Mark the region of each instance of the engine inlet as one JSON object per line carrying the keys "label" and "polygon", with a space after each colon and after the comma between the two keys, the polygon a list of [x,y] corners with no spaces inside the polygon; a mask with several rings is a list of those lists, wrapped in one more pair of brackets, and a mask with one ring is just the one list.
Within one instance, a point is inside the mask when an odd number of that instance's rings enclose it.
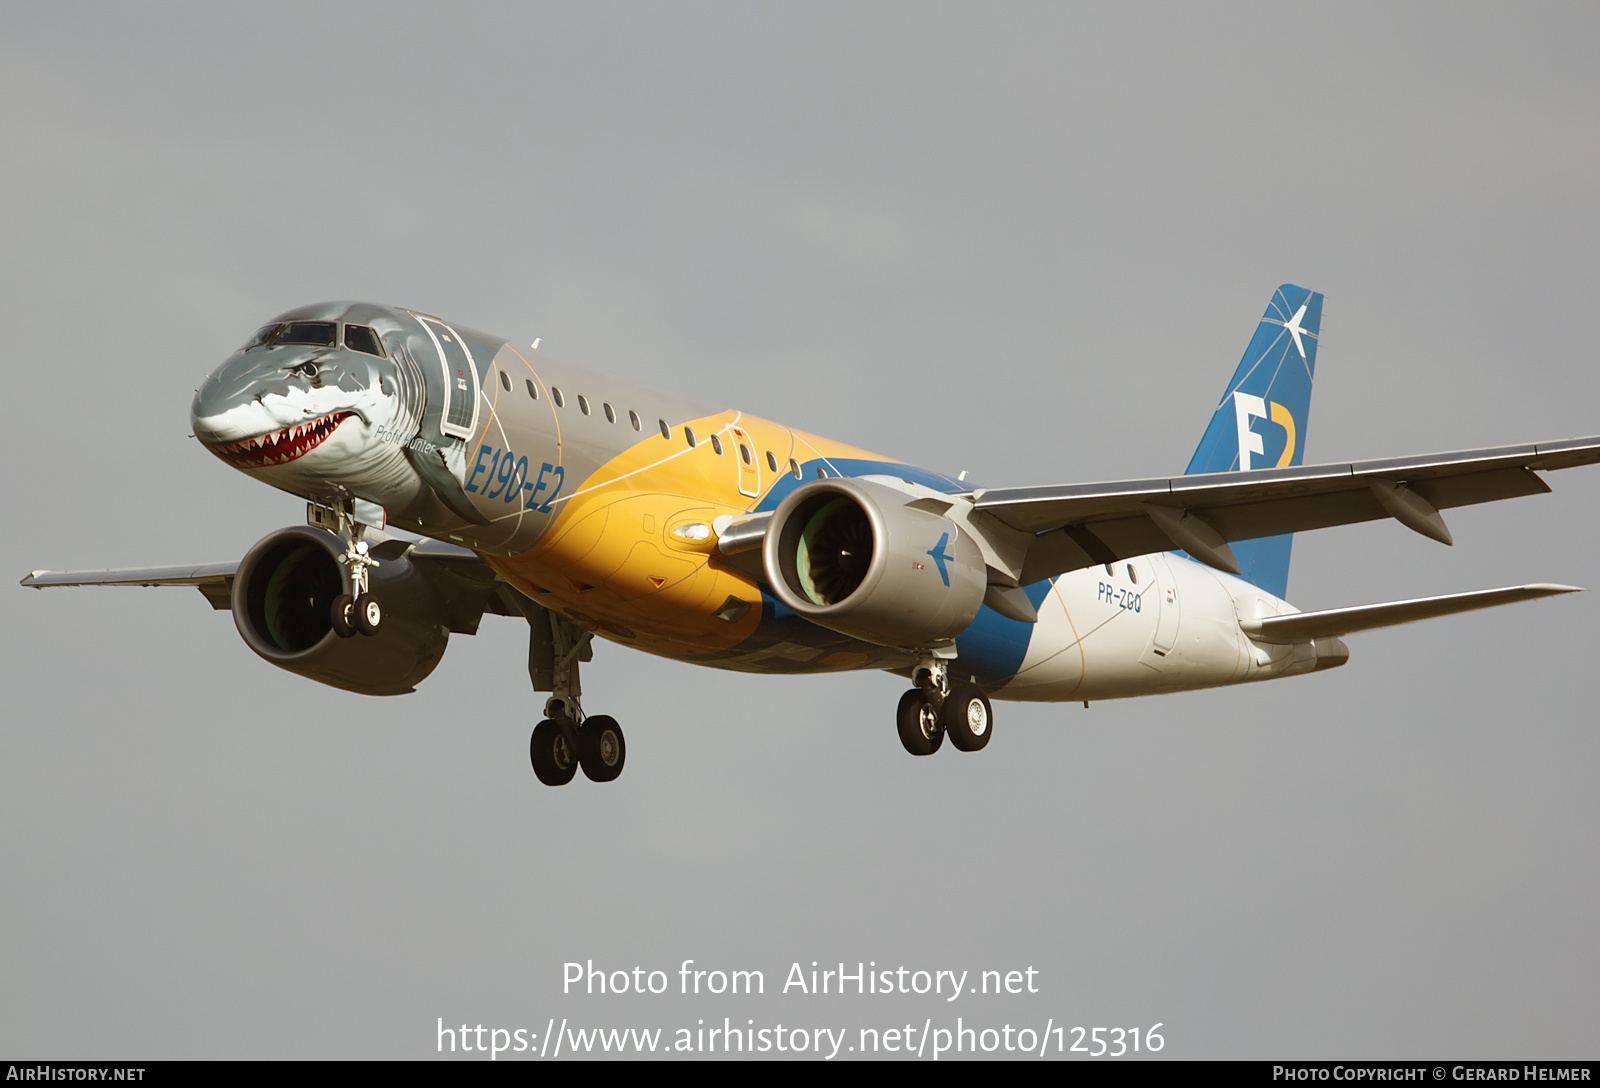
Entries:
{"label": "engine inlet", "polygon": [[839,496],[824,504],[806,521],[796,548],[796,570],[801,589],[815,605],[830,605],[845,600],[860,586],[868,571],[873,554],[874,539],[870,521],[864,510],[848,497]]}

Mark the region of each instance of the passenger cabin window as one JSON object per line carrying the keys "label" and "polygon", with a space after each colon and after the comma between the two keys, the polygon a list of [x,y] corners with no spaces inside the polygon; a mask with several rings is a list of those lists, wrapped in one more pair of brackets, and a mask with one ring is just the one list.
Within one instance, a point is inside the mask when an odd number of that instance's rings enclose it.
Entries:
{"label": "passenger cabin window", "polygon": [[802,478],[802,472],[801,467],[795,459],[791,458],[789,461],[789,468],[792,475],[797,480]]}
{"label": "passenger cabin window", "polygon": [[671,436],[671,432],[667,423],[664,419],[658,420],[660,430],[663,437],[670,440]]}
{"label": "passenger cabin window", "polygon": [[615,412],[612,406],[607,402],[603,402],[603,411],[608,422],[614,423],[616,420]]}
{"label": "passenger cabin window", "polygon": [[502,386],[505,391],[509,392],[512,387],[511,380],[506,372],[502,370],[500,373],[500,381]]}
{"label": "passenger cabin window", "polygon": [[710,441],[715,453],[719,456],[723,454],[723,448],[720,439],[715,433],[710,436]]}
{"label": "passenger cabin window", "polygon": [[551,386],[551,391],[552,397],[555,403],[558,408],[564,407],[564,399],[559,388]]}
{"label": "passenger cabin window", "polygon": [[740,442],[739,447],[741,458],[746,465],[753,465],[754,461],[753,457],[749,448]]}
{"label": "passenger cabin window", "polygon": [[583,415],[590,415],[590,406],[585,396],[579,394],[578,399],[579,408]]}
{"label": "passenger cabin window", "polygon": [[696,437],[691,427],[685,426],[684,430],[684,434],[688,445],[692,448],[697,446],[697,442]]}
{"label": "passenger cabin window", "polygon": [[385,353],[375,332],[371,327],[360,325],[346,324],[344,338],[346,348],[374,356],[383,357]]}
{"label": "passenger cabin window", "polygon": [[290,322],[281,326],[281,330],[270,342],[275,346],[289,345],[334,346],[336,338],[336,325],[332,322]]}
{"label": "passenger cabin window", "polygon": [[778,468],[777,461],[774,455],[771,451],[766,451],[766,460],[770,471],[777,472]]}
{"label": "passenger cabin window", "polygon": [[635,411],[629,410],[629,419],[633,429],[637,432],[642,430],[641,421],[639,417]]}
{"label": "passenger cabin window", "polygon": [[538,395],[537,388],[532,379],[527,379],[525,383],[529,397],[533,400],[538,400]]}

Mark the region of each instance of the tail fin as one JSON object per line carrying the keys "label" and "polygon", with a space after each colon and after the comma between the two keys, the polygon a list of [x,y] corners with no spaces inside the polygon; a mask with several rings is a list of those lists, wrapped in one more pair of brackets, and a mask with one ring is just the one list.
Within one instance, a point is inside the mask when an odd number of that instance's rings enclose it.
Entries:
{"label": "tail fin", "polygon": [[[1277,288],[1184,474],[1192,475],[1301,465],[1306,436],[1323,300],[1322,294],[1288,284]],[[1231,543],[1245,580],[1281,598],[1286,596],[1292,534]]]}

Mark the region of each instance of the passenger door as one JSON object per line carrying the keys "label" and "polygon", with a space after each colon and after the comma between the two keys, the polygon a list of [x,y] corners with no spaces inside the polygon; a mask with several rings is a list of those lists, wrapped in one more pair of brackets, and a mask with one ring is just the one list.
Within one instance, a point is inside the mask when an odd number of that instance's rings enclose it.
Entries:
{"label": "passenger door", "polygon": [[431,339],[439,355],[444,383],[440,431],[449,436],[469,439],[475,434],[479,407],[479,377],[471,351],[455,330],[437,319],[414,314]]}

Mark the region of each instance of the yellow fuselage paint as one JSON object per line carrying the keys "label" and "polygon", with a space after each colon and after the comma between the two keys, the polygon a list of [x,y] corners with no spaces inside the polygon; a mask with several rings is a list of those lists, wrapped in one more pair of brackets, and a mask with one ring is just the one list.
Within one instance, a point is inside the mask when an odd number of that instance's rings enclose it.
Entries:
{"label": "yellow fuselage paint", "polygon": [[[833,458],[897,461],[731,410],[688,421],[668,438],[656,433],[617,455],[575,488],[540,541],[524,553],[509,557],[483,555],[493,568],[519,591],[600,635],[656,654],[679,657],[728,650],[753,634],[762,620],[761,591],[752,579],[717,560],[715,534],[698,539],[678,531],[689,525],[711,526],[719,516],[739,517],[753,510],[795,466]],[[733,622],[719,617],[732,597],[752,606]],[[696,434],[696,446],[688,446],[684,427]],[[741,443],[749,449],[750,463],[740,454]],[[779,469],[772,471],[769,452]]]}

